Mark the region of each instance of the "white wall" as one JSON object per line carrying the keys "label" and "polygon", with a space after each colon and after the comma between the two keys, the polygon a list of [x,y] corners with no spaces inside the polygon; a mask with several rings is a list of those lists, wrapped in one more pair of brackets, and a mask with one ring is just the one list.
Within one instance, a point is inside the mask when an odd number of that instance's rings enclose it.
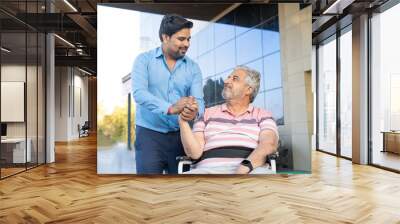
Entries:
{"label": "white wall", "polygon": [[85,75],[75,68],[69,67],[56,67],[56,76],[55,107],[55,114],[56,126],[55,141],[70,141],[79,137],[78,128],[78,124],[83,125],[88,119],[88,77],[82,75]]}
{"label": "white wall", "polygon": [[[2,82],[23,82],[26,86],[26,107],[24,98],[22,104],[18,109],[10,107],[1,107],[2,113],[16,113],[19,111],[22,115],[22,121],[18,122],[7,122],[7,137],[12,138],[24,138],[25,134],[29,140],[31,151],[32,161],[36,163],[36,157],[39,158],[39,163],[44,163],[45,143],[44,136],[45,132],[44,128],[45,124],[44,109],[44,102],[45,98],[44,93],[44,76],[41,65],[36,66],[14,63],[10,64],[3,64],[1,67]],[[8,98],[7,95],[2,95],[2,98]],[[24,94],[24,90],[20,90],[20,94]],[[8,94],[3,92],[6,89],[2,89],[2,94]],[[24,115],[26,111],[26,121]],[[37,153],[40,155],[37,157]]]}
{"label": "white wall", "polygon": [[[29,66],[13,64],[6,64],[1,66],[1,82],[22,82],[27,83],[25,79],[26,71],[28,72],[28,83],[29,85],[27,89],[27,112],[28,138],[31,133],[36,133],[36,123],[37,119],[36,110],[37,105],[36,86],[36,80],[32,80],[31,74],[36,74],[36,66]],[[7,122],[7,133],[8,137],[25,137],[25,130],[26,122]],[[3,108],[0,110],[8,110],[11,108]]]}
{"label": "white wall", "polygon": [[68,132],[67,127],[68,107],[68,92],[69,78],[67,74],[67,67],[56,67],[55,70],[55,127],[55,141],[67,141]]}
{"label": "white wall", "polygon": [[[1,68],[1,81],[4,82],[11,81],[26,82],[25,78],[26,72],[26,68],[24,63],[24,65],[12,64],[14,65],[8,64],[10,65],[2,65]],[[7,136],[10,137],[25,137],[25,122],[10,122],[12,123],[7,123]],[[1,110],[6,110],[9,108],[1,108]],[[30,70],[29,66],[27,70]]]}

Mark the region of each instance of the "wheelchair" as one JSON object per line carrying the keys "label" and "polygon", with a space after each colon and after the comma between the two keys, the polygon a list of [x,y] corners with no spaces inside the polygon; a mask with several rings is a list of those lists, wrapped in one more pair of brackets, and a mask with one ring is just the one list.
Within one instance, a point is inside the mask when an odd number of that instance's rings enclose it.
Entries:
{"label": "wheelchair", "polygon": [[[254,170],[249,174],[276,174],[277,170],[276,161],[279,156],[279,152],[277,150],[276,152],[267,156],[265,165],[259,167]],[[181,156],[176,158],[179,161],[178,166],[178,174],[183,174],[183,172],[186,172],[195,167],[195,163],[196,161],[191,159],[190,157],[185,156]]]}

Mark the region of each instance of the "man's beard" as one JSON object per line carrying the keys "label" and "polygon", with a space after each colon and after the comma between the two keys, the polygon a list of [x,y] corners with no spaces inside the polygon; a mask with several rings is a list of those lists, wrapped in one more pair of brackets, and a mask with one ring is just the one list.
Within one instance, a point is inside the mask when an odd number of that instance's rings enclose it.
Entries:
{"label": "man's beard", "polygon": [[226,100],[227,100],[231,97],[229,96],[233,94],[227,93],[227,90],[224,88],[221,94],[223,99]]}
{"label": "man's beard", "polygon": [[184,53],[180,53],[181,49],[179,49],[179,50],[175,52],[171,52],[171,56],[176,60],[183,58],[187,52],[188,48],[187,48]]}
{"label": "man's beard", "polygon": [[235,99],[243,97],[243,92],[235,92],[231,89],[228,89],[225,87],[222,92],[221,94],[223,98],[225,101],[228,100]]}

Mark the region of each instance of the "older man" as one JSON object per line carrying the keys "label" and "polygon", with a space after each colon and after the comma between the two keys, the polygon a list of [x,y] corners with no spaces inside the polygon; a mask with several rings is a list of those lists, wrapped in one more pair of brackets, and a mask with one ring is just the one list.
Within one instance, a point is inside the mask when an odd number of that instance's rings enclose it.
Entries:
{"label": "older man", "polygon": [[[238,66],[224,81],[224,88],[222,93],[225,103],[206,109],[204,114],[196,121],[192,131],[185,116],[180,116],[179,121],[181,138],[186,154],[193,159],[197,161],[195,168],[186,173],[205,174],[211,173],[232,174],[245,174],[250,173],[255,169],[265,164],[267,155],[275,152],[277,148],[278,138],[279,138],[276,124],[273,119],[271,113],[263,109],[255,107],[251,104],[254,100],[258,92],[260,84],[260,73],[254,70],[244,66]],[[196,102],[187,105],[182,114],[187,113],[197,108]]]}

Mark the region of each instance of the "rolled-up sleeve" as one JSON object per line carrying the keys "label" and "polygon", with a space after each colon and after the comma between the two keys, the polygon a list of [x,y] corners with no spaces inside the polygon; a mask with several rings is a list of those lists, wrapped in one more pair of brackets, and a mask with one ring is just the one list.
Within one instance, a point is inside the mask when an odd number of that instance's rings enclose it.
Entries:
{"label": "rolled-up sleeve", "polygon": [[148,110],[154,113],[161,114],[167,114],[169,106],[172,104],[155,96],[149,92],[148,87],[148,79],[149,77],[147,65],[148,64],[148,60],[144,54],[140,54],[136,59],[133,65],[131,74],[132,86],[132,93],[136,103],[144,107]]}

